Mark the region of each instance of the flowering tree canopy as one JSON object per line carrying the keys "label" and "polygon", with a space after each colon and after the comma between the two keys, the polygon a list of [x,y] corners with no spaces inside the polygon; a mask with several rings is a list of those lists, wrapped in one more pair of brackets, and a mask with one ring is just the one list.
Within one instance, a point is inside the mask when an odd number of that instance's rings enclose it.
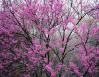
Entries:
{"label": "flowering tree canopy", "polygon": [[0,9],[0,77],[94,77],[99,76],[99,4],[98,6],[99,1],[97,0],[95,3],[95,0],[92,7],[91,5],[93,4],[84,4],[84,1],[80,0],[28,0],[1,0]]}

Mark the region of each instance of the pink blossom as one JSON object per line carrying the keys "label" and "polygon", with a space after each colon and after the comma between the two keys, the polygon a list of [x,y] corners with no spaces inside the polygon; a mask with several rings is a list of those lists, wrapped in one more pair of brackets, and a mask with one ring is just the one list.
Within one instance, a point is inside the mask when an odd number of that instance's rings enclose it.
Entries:
{"label": "pink blossom", "polygon": [[87,23],[82,23],[80,26],[80,27],[79,31],[83,33],[84,33],[88,30]]}
{"label": "pink blossom", "polygon": [[49,72],[51,73],[54,72],[54,71],[51,66],[50,64],[49,64],[45,66],[45,69]]}
{"label": "pink blossom", "polygon": [[40,51],[39,53],[43,56],[46,56],[44,55],[48,52],[44,51]]}
{"label": "pink blossom", "polygon": [[94,27],[92,30],[95,35],[99,29],[98,27]]}
{"label": "pink blossom", "polygon": [[56,28],[52,28],[48,33],[49,35],[53,35],[56,31]]}
{"label": "pink blossom", "polygon": [[62,55],[64,52],[64,48],[60,48],[59,50]]}
{"label": "pink blossom", "polygon": [[70,66],[79,77],[83,77],[80,71],[79,72],[79,68],[72,62],[70,62]]}
{"label": "pink blossom", "polygon": [[0,66],[0,70],[4,68],[3,67],[1,63]]}
{"label": "pink blossom", "polygon": [[56,75],[55,71],[53,72],[51,72],[51,77],[56,77]]}

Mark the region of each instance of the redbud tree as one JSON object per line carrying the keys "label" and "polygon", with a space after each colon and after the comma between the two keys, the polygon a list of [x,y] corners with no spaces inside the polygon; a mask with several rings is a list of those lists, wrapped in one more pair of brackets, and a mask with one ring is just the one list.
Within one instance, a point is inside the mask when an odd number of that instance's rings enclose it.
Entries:
{"label": "redbud tree", "polygon": [[98,6],[99,1],[97,0],[93,0],[93,3],[87,2],[80,0],[1,0],[0,5],[0,77],[98,77],[99,75],[99,4]]}

